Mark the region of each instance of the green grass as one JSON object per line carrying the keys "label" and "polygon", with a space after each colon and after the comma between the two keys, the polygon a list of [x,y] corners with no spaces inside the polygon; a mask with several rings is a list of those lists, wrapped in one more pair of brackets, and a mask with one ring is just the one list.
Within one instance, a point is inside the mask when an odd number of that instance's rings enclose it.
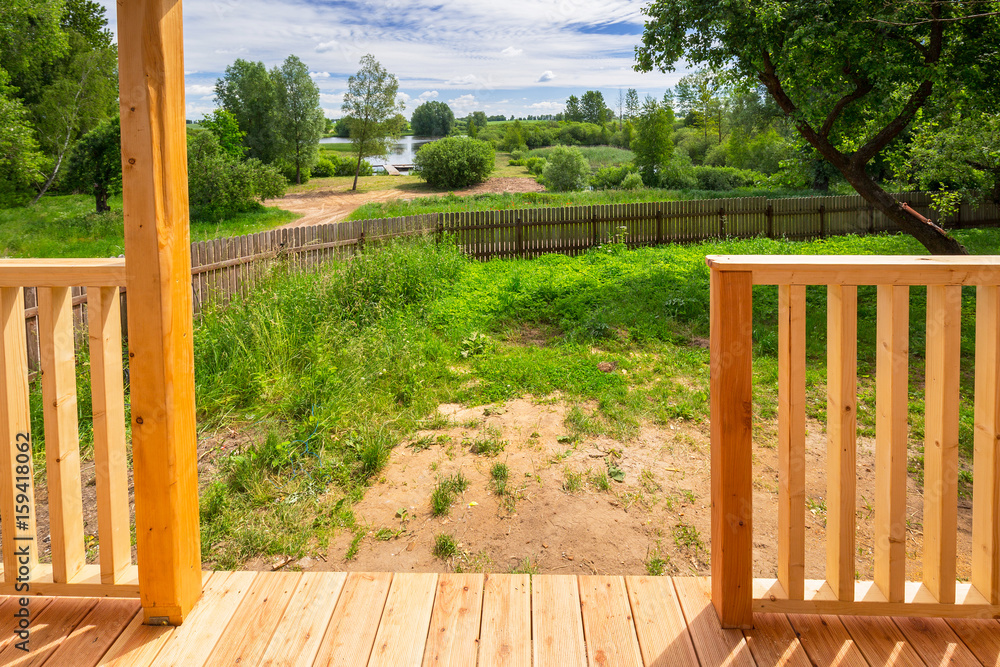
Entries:
{"label": "green grass", "polygon": [[[248,300],[208,312],[195,327],[197,398],[202,429],[231,427],[248,435],[243,448],[216,461],[221,472],[202,500],[204,557],[213,566],[237,567],[248,557],[321,552],[338,532],[359,533],[350,507],[379,476],[393,449],[433,422],[439,403],[489,404],[528,394],[543,397],[557,391],[568,404],[594,406],[569,412],[566,438],[606,435],[628,442],[644,423],[701,422],[708,418],[708,273],[705,254],[923,254],[910,237],[885,235],[865,238],[843,237],[799,243],[752,239],[638,249],[604,248],[573,258],[553,254],[533,260],[470,261],[449,244],[426,240],[388,243],[318,274],[280,275],[260,286]],[[777,405],[777,291],[773,286],[754,287],[754,427],[761,443],[774,436]],[[807,408],[813,417],[825,417],[825,289],[808,290]],[[859,432],[874,429],[875,291],[859,289]],[[920,455],[926,290],[911,289],[911,455]],[[965,478],[972,440],[973,290],[964,293],[960,433]],[[1000,230],[969,230],[955,234],[973,253],[1000,253]],[[569,487],[610,491],[617,467],[569,480]],[[461,352],[474,331],[487,335],[492,343],[467,358]],[[517,344],[523,335],[545,331],[545,347]],[[672,537],[692,548],[700,537],[684,528]],[[596,368],[604,360],[618,365],[610,374]],[[450,479],[441,480],[452,496],[458,492]],[[501,498],[515,497],[508,480]]]}
{"label": "green grass", "polygon": [[435,539],[435,544],[433,548],[433,553],[438,559],[446,560],[454,556],[458,553],[457,542],[452,536],[445,534],[438,534]]}
{"label": "green grass", "polygon": [[[617,166],[633,161],[634,155],[630,150],[608,146],[577,146],[593,170],[609,166]],[[528,151],[525,157],[542,157],[547,159],[555,147],[547,147]]]}
{"label": "green grass", "polygon": [[[45,196],[35,205],[0,210],[0,257],[112,257],[124,254],[124,237],[121,196],[110,199],[112,211],[104,214],[95,214],[93,197],[82,195]],[[250,233],[275,227],[298,218],[298,214],[271,207],[219,221],[191,221],[191,241],[198,241]]]}

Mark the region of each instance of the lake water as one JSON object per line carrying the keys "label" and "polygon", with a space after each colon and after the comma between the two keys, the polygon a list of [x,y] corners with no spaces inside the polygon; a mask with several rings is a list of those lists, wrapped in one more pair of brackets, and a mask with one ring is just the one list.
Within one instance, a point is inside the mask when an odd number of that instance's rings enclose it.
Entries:
{"label": "lake water", "polygon": [[[391,148],[387,159],[380,157],[374,157],[366,158],[374,167],[386,164],[399,165],[406,165],[413,164],[416,151],[422,145],[434,141],[440,137],[427,137],[405,136]],[[319,143],[350,143],[350,139],[338,137],[322,138]]]}

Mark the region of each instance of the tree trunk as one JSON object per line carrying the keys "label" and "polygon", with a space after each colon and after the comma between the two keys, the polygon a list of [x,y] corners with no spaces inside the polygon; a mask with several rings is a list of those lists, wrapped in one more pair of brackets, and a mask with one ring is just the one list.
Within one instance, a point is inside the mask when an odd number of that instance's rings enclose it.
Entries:
{"label": "tree trunk", "polygon": [[896,224],[901,231],[914,236],[930,253],[938,255],[965,255],[969,252],[956,240],[940,227],[908,206],[899,202],[890,194],[884,191],[862,168],[860,171],[854,170],[843,172],[848,181],[862,197]]}
{"label": "tree trunk", "polygon": [[301,180],[301,167],[299,162],[297,160],[296,165],[296,181],[298,185],[301,185],[302,181]]}
{"label": "tree trunk", "polygon": [[353,183],[352,190],[356,190],[359,175],[360,171],[360,164],[362,159],[360,150],[357,163],[356,171]]}
{"label": "tree trunk", "polygon": [[110,207],[108,203],[109,194],[106,188],[95,188],[95,200],[96,212],[99,214],[110,211]]}

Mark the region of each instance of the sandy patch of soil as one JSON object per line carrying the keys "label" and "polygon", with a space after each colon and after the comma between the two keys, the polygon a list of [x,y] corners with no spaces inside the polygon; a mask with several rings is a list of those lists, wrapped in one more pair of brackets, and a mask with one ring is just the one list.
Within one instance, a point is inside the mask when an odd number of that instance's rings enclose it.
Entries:
{"label": "sandy patch of soil", "polygon": [[[381,202],[399,199],[410,201],[415,198],[424,197],[442,196],[448,193],[410,191],[392,188],[393,189],[362,192],[347,190],[314,190],[302,193],[287,194],[282,198],[265,202],[268,205],[303,214],[300,218],[284,226],[297,227],[324,224],[342,221],[357,208],[369,202]],[[517,192],[540,192],[545,190],[534,178],[520,177],[494,177],[481,184],[452,192],[457,195],[470,195],[490,193]]]}

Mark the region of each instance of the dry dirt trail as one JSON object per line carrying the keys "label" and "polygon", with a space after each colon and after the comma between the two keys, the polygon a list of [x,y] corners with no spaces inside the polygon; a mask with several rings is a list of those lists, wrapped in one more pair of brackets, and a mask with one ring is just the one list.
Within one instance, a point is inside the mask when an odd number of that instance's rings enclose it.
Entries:
{"label": "dry dirt trail", "polygon": [[[288,194],[282,198],[268,201],[267,205],[277,206],[283,209],[303,214],[301,218],[289,223],[283,227],[297,227],[324,224],[342,221],[357,208],[369,202],[380,202],[398,199],[410,200],[418,197],[441,196],[450,193],[436,192],[425,192],[393,188],[381,190],[360,191],[338,188],[328,188]],[[452,192],[457,195],[469,195],[489,193],[520,192],[541,192],[545,189],[532,178],[522,177],[497,177],[488,179],[485,183]]]}

